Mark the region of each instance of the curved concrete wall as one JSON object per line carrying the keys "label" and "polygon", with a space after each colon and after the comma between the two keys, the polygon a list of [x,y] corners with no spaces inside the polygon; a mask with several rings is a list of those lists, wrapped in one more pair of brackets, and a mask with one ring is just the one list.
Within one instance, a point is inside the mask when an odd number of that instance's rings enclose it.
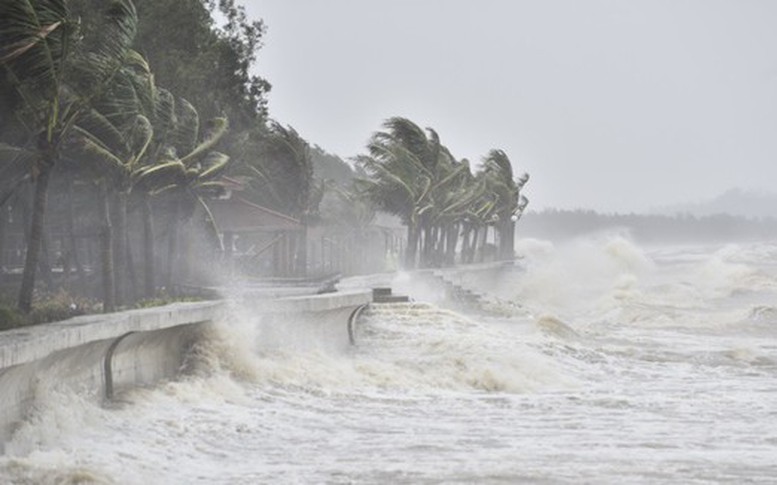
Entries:
{"label": "curved concrete wall", "polygon": [[175,377],[183,370],[189,350],[205,333],[206,324],[224,320],[230,313],[230,308],[236,305],[244,306],[258,327],[256,349],[269,349],[287,346],[341,350],[349,345],[349,318],[355,309],[371,301],[371,292],[367,290],[355,290],[323,295],[300,296],[273,300],[244,294],[242,303],[226,302],[180,303],[157,308],[130,311],[113,314],[85,316],[65,321],[2,332],[0,336],[0,440],[5,443],[15,427],[32,409],[37,395],[48,387],[63,387],[72,388],[98,399],[110,398],[113,393]]}

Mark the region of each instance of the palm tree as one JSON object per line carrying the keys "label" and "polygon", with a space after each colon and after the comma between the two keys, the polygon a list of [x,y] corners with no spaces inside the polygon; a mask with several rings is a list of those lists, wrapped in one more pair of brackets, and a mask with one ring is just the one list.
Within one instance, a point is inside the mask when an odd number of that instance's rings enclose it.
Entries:
{"label": "palm tree", "polygon": [[410,120],[398,117],[387,120],[383,126],[385,130],[374,134],[367,147],[369,154],[357,157],[357,162],[369,178],[361,178],[357,182],[364,195],[379,209],[400,217],[408,229],[405,259],[405,267],[414,268],[417,263],[417,255],[420,238],[420,220],[428,204],[427,195],[431,185],[432,173],[421,159],[427,150],[429,142],[425,132]]}
{"label": "palm tree", "polygon": [[440,199],[448,190],[448,186],[455,183],[468,168],[468,164],[457,163],[445,146],[441,144],[438,134],[432,129],[424,130],[406,118],[395,117],[387,120],[383,125],[385,130],[374,134],[368,145],[369,154],[357,157],[357,161],[369,177],[360,179],[358,183],[364,195],[380,209],[401,217],[408,230],[405,265],[409,268],[416,267],[419,247],[423,237],[423,249],[420,260],[422,265],[430,264],[439,238],[439,229],[436,225],[441,209],[449,205],[442,204]]}
{"label": "palm tree", "polygon": [[[206,200],[223,192],[223,185],[220,179],[230,162],[228,156],[213,149],[226,132],[228,124],[226,118],[216,118],[210,121],[202,137],[200,134],[199,112],[187,101],[179,97],[175,103],[175,114],[170,132],[167,138],[168,143],[162,147],[156,163],[141,166],[134,174],[134,184],[142,190],[152,195],[165,195],[170,207],[170,214],[168,228],[168,256],[165,274],[165,284],[169,287],[173,283],[178,244],[178,227],[181,221],[191,217],[197,207],[201,207],[206,215],[205,220],[215,243],[220,245],[216,224]],[[146,253],[147,263],[152,256]]]}
{"label": "palm tree", "polygon": [[146,159],[139,171],[134,174],[134,192],[139,201],[143,228],[144,280],[144,297],[151,298],[156,294],[156,285],[154,257],[154,233],[153,214],[151,201],[153,193],[165,187],[164,177],[158,178],[153,176],[141,178],[142,171],[157,163],[163,155],[163,151],[169,144],[169,139],[177,120],[175,116],[175,97],[167,90],[151,86],[152,91],[153,109],[151,113],[151,118],[154,129],[153,145],[148,152]]}
{"label": "palm tree", "polygon": [[529,179],[529,175],[524,173],[519,179],[514,179],[512,165],[506,153],[501,150],[495,149],[490,151],[483,161],[483,172],[490,192],[494,198],[494,207],[493,222],[499,235],[499,244],[498,255],[499,259],[512,259],[514,255],[514,238],[515,224],[528,203],[528,199],[521,197],[521,190]]}
{"label": "palm tree", "polygon": [[477,256],[481,261],[484,257],[485,243],[487,239],[488,223],[494,219],[495,207],[495,201],[483,172],[479,171],[473,177],[471,181],[471,196],[468,200],[468,204],[464,209],[464,215],[462,219],[463,231],[462,237],[463,241],[461,260],[465,263],[473,263]]}
{"label": "palm tree", "polygon": [[[448,265],[454,265],[460,234],[467,243],[466,235],[467,222],[470,217],[470,210],[474,202],[482,197],[485,188],[484,184],[477,182],[470,170],[469,161],[465,159],[459,162],[454,161],[449,169],[454,175],[447,184],[442,185],[435,191],[436,221],[440,228],[440,234],[439,247],[437,251],[441,264]],[[462,254],[467,249],[465,244]]]}
{"label": "palm tree", "polygon": [[91,166],[101,186],[102,201],[99,207],[103,224],[102,237],[104,305],[105,311],[112,311],[115,302],[120,305],[126,303],[126,293],[124,288],[128,249],[127,218],[127,202],[133,186],[133,178],[141,166],[153,138],[153,128],[146,114],[151,111],[153,104],[148,98],[150,91],[151,74],[145,59],[134,51],[129,51],[123,65],[101,97],[92,103],[92,107],[79,118],[79,125],[74,128],[70,156],[78,154],[78,160]]}
{"label": "palm tree", "polygon": [[44,2],[34,2],[30,0],[4,0],[0,5],[0,39],[4,40],[0,48],[0,61],[13,88],[17,116],[26,130],[26,139],[21,147],[35,155],[31,160],[30,171],[35,183],[31,228],[18,304],[20,311],[28,312],[31,308],[36,269],[40,252],[50,176],[53,168],[61,158],[62,143],[78,123],[79,118],[114,76],[124,59],[135,34],[137,19],[134,7],[130,0],[114,0],[107,4],[99,32],[85,32],[83,38],[79,35],[76,21],[71,17],[64,0],[51,0]]}
{"label": "palm tree", "polygon": [[302,226],[297,238],[292,241],[294,260],[291,272],[296,275],[304,275],[307,270],[307,232],[309,224],[316,219],[324,192],[324,184],[314,179],[313,164],[309,144],[292,127],[283,125],[275,121],[270,121],[258,148],[258,157],[244,160],[242,171],[249,179],[247,196],[255,202],[269,207],[299,220]]}

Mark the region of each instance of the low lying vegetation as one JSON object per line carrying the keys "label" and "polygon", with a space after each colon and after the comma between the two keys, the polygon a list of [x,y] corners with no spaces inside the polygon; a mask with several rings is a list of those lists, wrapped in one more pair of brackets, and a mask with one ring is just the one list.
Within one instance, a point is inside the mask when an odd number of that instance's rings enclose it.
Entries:
{"label": "low lying vegetation", "polygon": [[15,303],[6,299],[0,299],[0,331],[18,327],[63,320],[81,315],[100,312],[102,308],[101,304],[93,300],[69,294],[66,290],[60,290],[56,292],[39,294],[35,294],[35,305],[31,312],[26,314],[21,312],[16,308]]}

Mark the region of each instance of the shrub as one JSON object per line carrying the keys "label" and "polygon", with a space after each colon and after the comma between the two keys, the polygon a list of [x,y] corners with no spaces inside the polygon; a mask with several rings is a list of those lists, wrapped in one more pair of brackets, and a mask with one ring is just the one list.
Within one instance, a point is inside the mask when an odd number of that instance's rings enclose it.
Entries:
{"label": "shrub", "polygon": [[93,313],[99,311],[99,305],[93,301],[82,297],[71,295],[63,289],[54,293],[50,293],[41,295],[34,301],[32,311],[28,316],[29,320],[28,324],[33,324],[44,323],[63,320],[76,316]]}
{"label": "shrub", "polygon": [[13,308],[4,305],[0,305],[0,330],[5,330],[18,327],[24,325],[26,322],[24,316],[20,314]]}
{"label": "shrub", "polygon": [[23,326],[65,320],[75,316],[92,313],[99,311],[99,305],[88,299],[71,295],[62,289],[54,293],[37,294],[33,304],[33,310],[28,314],[20,313],[13,305],[6,301],[0,302],[0,330],[6,330]]}

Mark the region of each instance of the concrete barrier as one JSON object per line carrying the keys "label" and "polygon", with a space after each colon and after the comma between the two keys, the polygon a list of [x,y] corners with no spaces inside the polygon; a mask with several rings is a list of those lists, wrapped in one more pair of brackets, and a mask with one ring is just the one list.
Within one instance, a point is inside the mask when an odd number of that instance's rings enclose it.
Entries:
{"label": "concrete barrier", "polygon": [[116,393],[133,387],[149,385],[175,377],[181,373],[192,346],[206,335],[206,325],[226,321],[234,308],[241,307],[257,326],[257,350],[267,350],[280,347],[321,348],[339,351],[350,345],[350,317],[357,308],[371,301],[371,291],[355,289],[343,292],[272,299],[263,291],[261,295],[244,293],[240,300],[174,304],[160,307],[101,315],[83,316],[59,322],[11,330],[0,333],[0,440],[5,443],[17,425],[32,409],[39,394],[49,388],[71,388],[95,399],[109,399]]}
{"label": "concrete barrier", "polygon": [[354,326],[360,308],[372,301],[371,286],[393,286],[405,294],[433,302],[437,294],[446,295],[435,283],[427,293],[419,289],[418,281],[425,282],[424,273],[464,286],[482,287],[486,282],[502,284],[502,274],[515,272],[510,263],[494,264],[396,274],[380,274],[346,279],[338,286],[339,292],[316,295],[288,296],[289,292],[275,294],[267,288],[245,291],[231,300],[191,303],[178,303],[161,307],[128,311],[111,314],[83,316],[59,322],[0,332],[0,442],[5,443],[18,423],[27,415],[41,392],[50,387],[69,387],[98,399],[110,398],[113,394],[133,387],[149,385],[179,375],[194,344],[204,337],[208,324],[227,321],[237,305],[257,327],[255,347],[259,351],[285,348],[341,351],[354,343]]}

